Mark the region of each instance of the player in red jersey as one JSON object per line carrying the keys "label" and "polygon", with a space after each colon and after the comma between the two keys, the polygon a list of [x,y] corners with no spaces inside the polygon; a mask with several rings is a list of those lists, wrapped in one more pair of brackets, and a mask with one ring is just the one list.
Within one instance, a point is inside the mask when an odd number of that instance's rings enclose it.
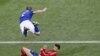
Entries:
{"label": "player in red jersey", "polygon": [[57,56],[57,51],[60,50],[60,45],[59,44],[55,44],[53,48],[54,49],[49,49],[51,50],[47,49],[47,45],[44,45],[43,48],[41,48],[39,56]]}
{"label": "player in red jersey", "polygon": [[57,52],[60,48],[60,45],[59,44],[55,44],[52,50],[51,48],[50,51],[47,47],[47,45],[44,45],[43,48],[40,49],[40,51],[39,55],[38,54],[38,53],[28,48],[24,47],[21,48],[21,56],[51,56],[57,56]]}

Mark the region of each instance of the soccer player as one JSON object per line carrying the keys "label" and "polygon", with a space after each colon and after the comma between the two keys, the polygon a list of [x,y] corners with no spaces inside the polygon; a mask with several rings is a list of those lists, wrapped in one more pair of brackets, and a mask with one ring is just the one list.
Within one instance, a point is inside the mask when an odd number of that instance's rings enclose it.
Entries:
{"label": "soccer player", "polygon": [[40,10],[32,10],[32,7],[26,7],[26,10],[21,14],[20,19],[20,27],[22,34],[24,34],[25,37],[27,37],[27,32],[29,31],[38,36],[39,34],[40,36],[40,32],[38,28],[38,23],[37,22],[33,22],[32,24],[31,20],[33,15],[39,13],[44,12],[48,9],[46,8],[44,8]]}
{"label": "soccer player", "polygon": [[36,52],[32,50],[25,47],[24,46],[21,50],[21,56],[57,56],[57,52],[60,48],[60,45],[59,44],[55,44],[53,48],[53,49],[48,50],[47,47],[47,45],[45,45],[40,49],[40,53],[39,54]]}

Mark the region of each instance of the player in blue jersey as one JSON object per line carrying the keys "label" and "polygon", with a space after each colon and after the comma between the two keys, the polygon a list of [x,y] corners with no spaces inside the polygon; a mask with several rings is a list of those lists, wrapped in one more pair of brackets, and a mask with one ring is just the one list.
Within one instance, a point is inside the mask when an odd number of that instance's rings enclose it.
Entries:
{"label": "player in blue jersey", "polygon": [[38,36],[39,34],[40,36],[40,32],[38,28],[38,23],[36,22],[31,22],[32,17],[33,15],[39,13],[44,12],[48,9],[46,8],[41,9],[43,10],[32,10],[32,7],[26,7],[26,10],[21,14],[20,19],[20,27],[22,34],[24,34],[25,37],[27,37],[27,32],[29,31]]}

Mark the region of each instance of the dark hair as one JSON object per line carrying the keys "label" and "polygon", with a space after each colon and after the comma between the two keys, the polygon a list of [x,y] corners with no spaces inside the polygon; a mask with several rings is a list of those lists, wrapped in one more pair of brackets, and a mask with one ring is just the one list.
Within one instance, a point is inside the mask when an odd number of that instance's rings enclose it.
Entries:
{"label": "dark hair", "polygon": [[61,48],[59,44],[55,44],[55,45],[58,49],[59,51],[60,49]]}
{"label": "dark hair", "polygon": [[26,10],[32,10],[32,7],[26,7]]}

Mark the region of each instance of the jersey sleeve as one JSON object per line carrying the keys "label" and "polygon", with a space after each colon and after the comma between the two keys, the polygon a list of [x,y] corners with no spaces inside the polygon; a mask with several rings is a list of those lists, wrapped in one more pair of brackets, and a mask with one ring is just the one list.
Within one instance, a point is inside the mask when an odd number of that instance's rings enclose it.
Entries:
{"label": "jersey sleeve", "polygon": [[47,55],[51,56],[56,56],[57,53],[56,52],[52,52]]}
{"label": "jersey sleeve", "polygon": [[46,49],[42,48],[40,50],[40,55],[43,56],[48,56],[48,53],[47,55]]}
{"label": "jersey sleeve", "polygon": [[48,53],[45,49],[41,48],[40,51],[40,55],[43,56],[56,56],[57,53],[55,52],[49,52],[48,50]]}

